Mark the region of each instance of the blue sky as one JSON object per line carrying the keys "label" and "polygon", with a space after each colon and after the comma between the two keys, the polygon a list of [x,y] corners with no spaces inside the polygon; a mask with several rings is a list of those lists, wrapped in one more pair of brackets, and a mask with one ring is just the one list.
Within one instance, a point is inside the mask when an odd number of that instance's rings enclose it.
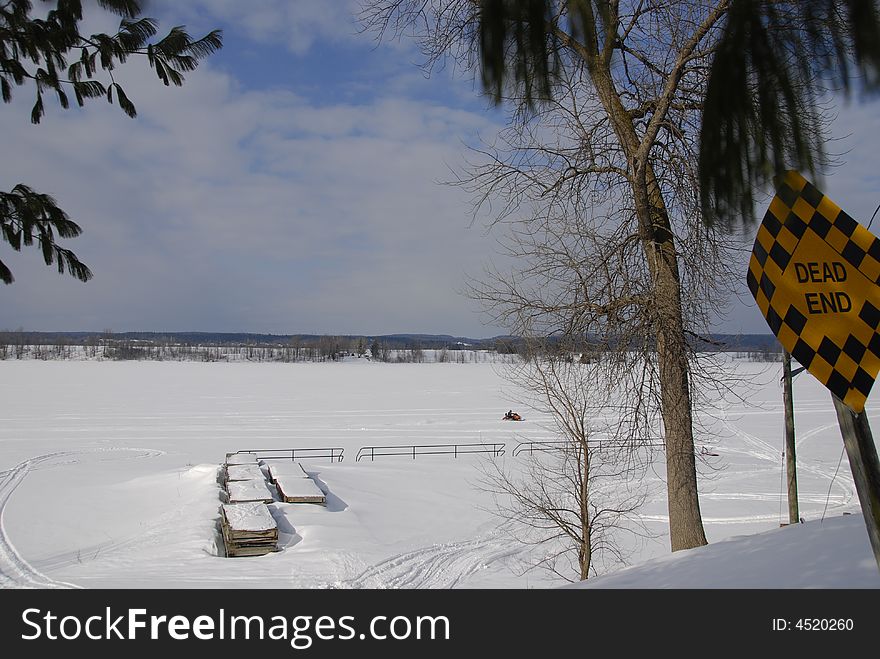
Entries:
{"label": "blue sky", "polygon": [[[473,81],[445,69],[425,78],[412,42],[376,43],[373,34],[360,34],[352,12],[356,3],[345,0],[261,0],[249,4],[234,0],[152,0],[147,14],[159,18],[163,30],[182,23],[196,36],[218,26],[224,30],[225,48],[188,76],[183,88],[165,88],[142,62],[132,62],[120,71],[120,80],[140,112],[135,121],[102,101],[65,112],[51,105],[41,126],[31,126],[28,119],[33,98],[29,88],[16,89],[14,103],[0,107],[3,150],[16,155],[0,161],[0,189],[24,182],[55,197],[86,232],[68,244],[96,273],[86,285],[46,268],[35,250],[2,253],[18,281],[0,289],[0,329],[206,331],[366,334],[425,332],[484,337],[501,333],[462,292],[469,276],[478,276],[496,251],[496,238],[472,221],[466,192],[441,184],[467,156],[465,145],[493,135],[504,116],[478,95]],[[847,163],[824,181],[824,190],[854,217],[867,219],[880,201],[875,165],[880,123],[875,105],[844,109],[835,131],[845,136],[834,150],[848,151]],[[767,328],[747,293],[718,326],[719,331],[766,332]],[[91,20],[94,30],[113,31],[117,20],[97,13]]]}

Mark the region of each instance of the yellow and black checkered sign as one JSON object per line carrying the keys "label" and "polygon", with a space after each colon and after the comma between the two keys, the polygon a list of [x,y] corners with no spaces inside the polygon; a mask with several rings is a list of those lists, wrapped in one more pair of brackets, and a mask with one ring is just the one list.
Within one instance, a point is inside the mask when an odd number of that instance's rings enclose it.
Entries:
{"label": "yellow and black checkered sign", "polygon": [[788,172],[769,208],[758,231],[749,265],[747,280],[749,288],[771,329],[786,350],[839,398],[857,413],[862,412],[868,395],[880,369],[880,241],[796,172]]}

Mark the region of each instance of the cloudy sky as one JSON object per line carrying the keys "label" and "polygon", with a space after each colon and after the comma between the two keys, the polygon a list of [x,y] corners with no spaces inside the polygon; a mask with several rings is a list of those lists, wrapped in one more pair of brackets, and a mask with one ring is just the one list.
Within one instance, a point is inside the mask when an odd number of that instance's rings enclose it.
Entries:
{"label": "cloudy sky", "polygon": [[[501,334],[462,293],[469,275],[479,275],[495,251],[496,237],[471,222],[469,200],[465,192],[442,184],[467,155],[465,145],[493,136],[504,117],[480,98],[472,81],[445,70],[425,78],[412,43],[385,42],[377,46],[373,34],[360,34],[349,0],[189,0],[152,0],[147,14],[158,18],[163,29],[182,23],[196,36],[218,26],[224,30],[224,48],[187,77],[183,88],[165,88],[141,61],[121,68],[118,78],[139,110],[135,121],[102,101],[65,112],[50,102],[42,125],[30,125],[31,87],[15,89],[13,104],[0,106],[2,145],[0,189],[8,190],[19,181],[53,195],[86,232],[68,244],[96,274],[86,285],[44,266],[37,250],[14,253],[4,244],[0,249],[18,281],[0,289],[0,329],[154,331],[370,334],[420,332],[485,337]],[[848,151],[847,163],[824,181],[825,191],[854,217],[868,219],[880,201],[875,155],[880,144],[880,105],[843,108],[835,151]],[[765,332],[768,328],[747,295],[718,326],[719,331]],[[119,21],[97,14],[89,28],[111,32]]]}

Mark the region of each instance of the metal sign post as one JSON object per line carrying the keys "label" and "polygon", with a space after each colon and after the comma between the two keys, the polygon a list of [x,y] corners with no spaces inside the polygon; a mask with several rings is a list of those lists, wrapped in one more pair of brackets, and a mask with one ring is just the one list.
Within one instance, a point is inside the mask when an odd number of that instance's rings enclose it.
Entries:
{"label": "metal sign post", "polygon": [[785,446],[789,523],[794,524],[799,523],[799,516],[796,465],[796,451],[792,387],[791,356],[787,351],[783,351],[783,390],[785,425]]}
{"label": "metal sign post", "polygon": [[867,398],[880,371],[880,241],[798,173],[791,171],[783,178],[758,230],[747,274],[748,286],[769,326],[784,348],[831,392],[875,558],[880,569],[880,465],[864,409]]}
{"label": "metal sign post", "polygon": [[832,394],[844,443],[860,502],[875,559],[880,569],[880,462],[865,412],[857,414]]}

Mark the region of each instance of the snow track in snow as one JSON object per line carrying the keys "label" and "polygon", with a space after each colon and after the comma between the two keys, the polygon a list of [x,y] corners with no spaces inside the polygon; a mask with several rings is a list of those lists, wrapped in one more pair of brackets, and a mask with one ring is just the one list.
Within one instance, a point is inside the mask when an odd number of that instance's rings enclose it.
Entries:
{"label": "snow track in snow", "polygon": [[[799,474],[810,474],[826,480],[840,491],[836,496],[829,493],[811,494],[801,491],[797,494],[801,503],[823,504],[827,499],[832,510],[847,507],[856,497],[855,485],[851,475],[835,468],[798,459],[797,469]],[[735,425],[733,425],[725,414],[722,420],[726,428],[736,437],[742,440],[746,445],[745,454],[774,466],[774,469],[780,469],[782,461],[782,446],[778,448]],[[804,443],[837,426],[836,422],[822,425],[802,433],[796,433],[796,447],[800,449]],[[768,521],[774,518],[771,514],[756,516],[720,518],[704,518],[704,522],[719,523],[737,523],[751,521]],[[730,499],[748,499],[746,493],[727,493]],[[767,499],[773,498],[767,493]]]}
{"label": "snow track in snow", "polygon": [[163,452],[149,449],[105,448],[99,449],[50,453],[30,458],[0,473],[0,588],[37,588],[41,589],[64,588],[78,588],[79,586],[50,578],[36,569],[19,554],[7,533],[4,522],[4,513],[12,495],[32,469],[37,469],[75,463],[78,455],[115,451],[138,452],[140,457],[155,457]]}
{"label": "snow track in snow", "polygon": [[333,586],[339,588],[412,589],[451,589],[461,586],[470,576],[496,562],[523,552],[523,546],[501,538],[487,538],[468,541],[436,544],[391,557],[368,568],[356,577],[338,582]]}

